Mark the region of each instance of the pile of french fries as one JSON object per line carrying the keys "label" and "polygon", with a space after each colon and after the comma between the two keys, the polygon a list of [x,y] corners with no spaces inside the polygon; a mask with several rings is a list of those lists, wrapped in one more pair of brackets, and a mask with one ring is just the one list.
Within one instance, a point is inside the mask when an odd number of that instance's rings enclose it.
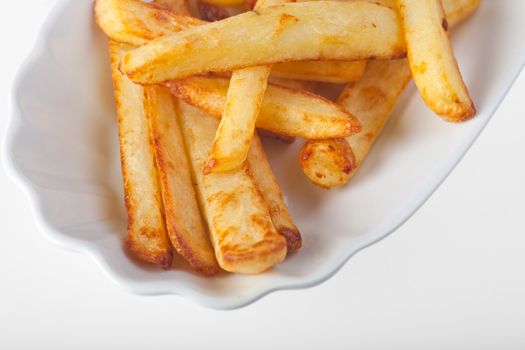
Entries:
{"label": "pile of french fries", "polygon": [[[171,268],[174,251],[179,254],[197,271],[208,276],[223,270],[238,273],[260,273],[281,262],[302,246],[301,234],[293,222],[258,135],[275,137],[289,144],[296,138],[307,139],[299,154],[301,169],[313,183],[327,189],[345,185],[359,168],[388,119],[395,104],[411,77],[428,107],[446,121],[461,122],[474,116],[475,108],[458,68],[449,40],[449,29],[472,14],[481,0],[352,0],[287,2],[283,0],[198,0],[194,7],[201,15],[193,17],[185,0],[95,0],[95,19],[108,37],[118,119],[122,169],[128,218],[127,249],[139,259],[166,269]],[[317,82],[345,85],[339,99],[331,101],[316,94]]]}

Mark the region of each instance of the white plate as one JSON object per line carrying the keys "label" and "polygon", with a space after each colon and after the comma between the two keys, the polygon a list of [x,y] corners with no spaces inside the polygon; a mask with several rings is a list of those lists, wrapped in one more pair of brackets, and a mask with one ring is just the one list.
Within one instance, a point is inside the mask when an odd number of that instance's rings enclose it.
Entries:
{"label": "white plate", "polygon": [[[478,116],[471,121],[457,125],[443,122],[424,107],[412,85],[404,94],[383,134],[356,177],[345,188],[328,192],[312,186],[300,172],[297,157],[300,141],[291,147],[271,142],[266,143],[270,157],[304,239],[303,249],[270,272],[257,276],[223,274],[213,278],[204,278],[192,273],[177,261],[174,269],[166,271],[136,263],[121,249],[125,226],[115,116],[105,36],[96,28],[92,18],[92,0],[67,0],[60,3],[49,18],[35,49],[21,71],[12,92],[11,120],[5,148],[7,169],[29,196],[35,217],[42,231],[56,244],[91,255],[110,278],[133,293],[144,294],[176,294],[189,297],[206,306],[223,309],[244,306],[272,291],[313,286],[329,278],[356,252],[391,233],[413,214],[448,175],[472,144],[492,115],[525,62],[525,2],[521,0],[485,0],[477,15],[453,31],[454,45],[463,74],[478,108]],[[497,160],[489,160],[486,166],[497,166]]]}

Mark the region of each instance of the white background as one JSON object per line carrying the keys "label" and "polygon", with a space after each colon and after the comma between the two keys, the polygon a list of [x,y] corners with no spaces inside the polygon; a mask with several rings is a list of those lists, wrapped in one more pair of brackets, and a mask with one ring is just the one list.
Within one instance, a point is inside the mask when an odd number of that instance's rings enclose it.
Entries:
{"label": "white background", "polygon": [[[176,296],[141,297],[128,294],[108,280],[88,257],[56,248],[38,232],[31,217],[27,200],[2,171],[0,177],[0,349],[107,349],[112,348],[141,349],[169,348],[186,349],[290,349],[525,349],[525,136],[525,72],[522,73],[510,93],[478,140],[458,167],[425,205],[401,228],[385,240],[359,253],[332,279],[312,289],[274,293],[246,308],[229,312],[209,310]],[[0,133],[5,133],[10,84],[18,66],[31,48],[44,19],[56,0],[28,0],[24,1],[5,1],[0,12],[0,99],[4,117],[0,119]]]}

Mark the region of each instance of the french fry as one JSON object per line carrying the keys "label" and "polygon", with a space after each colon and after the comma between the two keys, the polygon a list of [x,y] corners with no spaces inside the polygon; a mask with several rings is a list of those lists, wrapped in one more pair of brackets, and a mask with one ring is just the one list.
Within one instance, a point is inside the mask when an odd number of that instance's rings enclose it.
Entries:
{"label": "french fry", "polygon": [[362,79],[347,86],[339,98],[338,101],[343,107],[358,114],[363,125],[363,129],[361,133],[347,139],[355,157],[355,165],[351,172],[348,173],[344,183],[353,176],[364,159],[386,123],[399,97],[404,90],[411,78],[411,73],[405,58],[400,60],[380,61],[370,61]]}
{"label": "french fry", "polygon": [[[272,68],[268,65],[251,67],[232,71],[224,111],[211,148],[209,157],[205,167],[204,173],[225,171],[238,168],[246,159],[255,129],[255,124],[263,98],[267,88],[268,78]],[[256,10],[266,7],[266,0],[258,0],[255,6]],[[272,0],[279,4],[286,2],[282,0]]]}
{"label": "french fry", "polygon": [[166,8],[143,2],[139,0],[96,0],[95,5],[95,18],[97,23],[110,39],[123,43],[138,46],[142,45],[153,39],[191,27],[207,23],[192,17],[180,15]]}
{"label": "french fry", "polygon": [[448,23],[440,0],[398,0],[398,8],[404,30],[407,47],[407,55],[413,78],[422,98],[433,111],[447,121],[458,122],[471,118],[475,113],[475,108],[459,71],[448,36]]}
{"label": "french fry", "polygon": [[245,13],[220,21],[192,28],[156,39],[126,55],[121,62],[120,69],[136,82],[144,84],[154,84],[212,71],[228,71],[248,66],[263,65],[286,61],[317,60],[360,60],[373,57],[385,59],[403,56],[407,53],[397,15],[392,9],[371,3],[363,2],[347,2],[315,1],[303,3],[290,3]]}
{"label": "french fry", "polygon": [[332,83],[345,83],[359,80],[363,74],[366,66],[366,61],[303,61],[301,62],[294,62],[278,63],[273,66],[271,74],[277,77],[283,78],[303,80],[308,80]]}
{"label": "french fry", "polygon": [[145,110],[149,121],[151,137],[153,143],[164,207],[166,224],[169,237],[177,252],[190,263],[193,268],[204,275],[212,275],[218,272],[219,268],[215,258],[208,234],[201,217],[191,175],[191,168],[185,150],[184,141],[177,120],[173,96],[164,88],[151,86],[145,88]]}
{"label": "french fry", "polygon": [[[349,136],[360,131],[360,126],[358,120],[336,104],[321,97],[304,91],[296,90],[273,85],[269,85],[263,100],[256,126],[271,132],[287,136],[315,139],[336,138]],[[228,79],[215,77],[193,77],[180,80],[165,83],[171,92],[188,103],[201,109],[207,113],[217,118],[221,118],[226,102],[226,95],[229,83]]]}
{"label": "french fry", "polygon": [[253,274],[262,272],[274,265],[283,261],[286,255],[286,239],[275,230],[265,203],[251,176],[251,171],[245,163],[241,168],[227,172],[204,175],[202,171],[219,122],[199,110],[180,101],[179,106],[179,116],[184,137],[192,166],[194,178],[203,210],[210,232],[217,260],[224,270],[232,272]]}
{"label": "french fry", "polygon": [[[358,116],[362,124],[362,132],[346,139],[353,152],[355,164],[352,171],[348,172],[337,165],[346,163],[352,162],[352,158],[344,148],[334,148],[331,153],[320,161],[323,156],[323,146],[312,145],[313,141],[306,144],[301,151],[301,155],[309,154],[309,162],[301,162],[301,166],[304,172],[314,184],[327,188],[332,188],[343,185],[356,173],[387,121],[396,102],[411,78],[411,73],[406,59],[386,61],[373,61],[369,62],[362,79],[356,82],[348,84],[338,100],[339,104],[350,112]],[[444,0],[443,4],[451,28],[472,14],[479,5],[480,0]],[[340,180],[328,182],[322,179]]]}
{"label": "french fry", "polygon": [[174,13],[187,16],[190,16],[189,6],[188,5],[188,1],[186,0],[155,0],[151,3],[157,6],[162,7],[174,12]]}
{"label": "french fry", "polygon": [[122,172],[124,185],[125,201],[128,219],[126,246],[131,253],[141,260],[158,265],[165,269],[170,268],[172,261],[172,252],[164,221],[162,199],[160,188],[157,178],[157,173],[152,145],[150,139],[148,123],[144,107],[144,90],[142,86],[135,84],[118,70],[117,64],[123,54],[128,50],[129,46],[110,41],[110,53],[115,96],[118,115],[119,137]]}
{"label": "french fry", "polygon": [[[184,3],[182,0],[160,0],[153,2],[156,7],[138,0],[97,0],[96,7],[96,15],[97,21],[108,36],[114,40],[137,46],[144,45],[152,39],[199,25],[208,23],[191,17],[179,16],[188,13],[183,7]],[[329,82],[346,82],[356,80],[362,68],[359,63],[351,61],[300,61],[302,62],[283,63],[283,69],[278,68],[282,64],[277,64],[273,76]],[[210,21],[218,20],[226,15],[227,10],[223,9],[219,10],[216,6],[201,2],[203,17]],[[287,68],[290,64],[294,68]],[[310,75],[306,75],[305,68]],[[301,68],[304,64],[305,69]]]}
{"label": "french fry", "polygon": [[256,67],[250,67],[233,71],[226,98],[225,106],[215,138],[210,149],[210,153],[204,169],[205,173],[226,171],[240,167],[246,159],[255,128],[256,119],[267,88],[267,80],[271,70],[271,66],[260,66]]}
{"label": "french fry", "polygon": [[287,206],[285,202],[279,186],[267,158],[261,142],[256,132],[251,144],[247,160],[250,168],[253,179],[269,209],[270,215],[277,232],[286,238],[288,254],[293,253],[302,247],[302,240],[300,232],[293,222]]}
{"label": "french fry", "polygon": [[327,140],[310,140],[305,143],[300,152],[300,166],[307,177],[315,184],[325,189],[331,189],[347,182],[349,175],[356,166],[355,158],[351,148],[345,139],[329,139]]}

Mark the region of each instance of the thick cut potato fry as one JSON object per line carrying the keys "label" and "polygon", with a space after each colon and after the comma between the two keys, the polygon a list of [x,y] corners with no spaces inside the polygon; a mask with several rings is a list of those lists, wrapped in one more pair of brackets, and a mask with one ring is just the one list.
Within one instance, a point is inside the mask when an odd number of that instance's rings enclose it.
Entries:
{"label": "thick cut potato fry", "polygon": [[[281,135],[314,139],[336,138],[349,136],[360,131],[360,125],[357,119],[336,104],[321,97],[307,92],[273,85],[269,85],[263,100],[256,126]],[[171,92],[188,103],[199,108],[215,117],[220,118],[225,107],[229,80],[224,78],[212,77],[192,77],[181,80],[165,83]]]}
{"label": "thick cut potato fry", "polygon": [[[225,171],[237,168],[245,161],[255,129],[255,124],[263,98],[267,88],[268,78],[271,71],[271,65],[250,67],[233,71],[226,99],[226,105],[214,141],[210,150],[209,158],[205,167],[205,173]],[[265,7],[266,0],[258,0],[255,6],[256,10]]]}
{"label": "thick cut potato fry", "polygon": [[199,272],[205,275],[216,274],[219,270],[209,238],[208,234],[201,217],[191,175],[191,169],[186,153],[183,138],[177,120],[173,96],[164,88],[152,86],[145,88],[146,103],[145,108],[149,121],[151,137],[153,143],[164,205],[166,224],[170,240],[179,254],[184,258]]}
{"label": "thick cut potato fry", "polygon": [[209,157],[204,170],[205,173],[226,171],[240,167],[246,159],[255,128],[255,124],[259,111],[267,86],[267,81],[271,68],[267,66],[260,66],[258,67],[251,67],[234,71],[231,77],[226,99],[226,103],[216,136],[211,147]]}
{"label": "thick cut potato fry", "polygon": [[178,15],[177,13],[166,8],[143,2],[139,0],[96,0],[95,7],[95,17],[96,21],[100,27],[106,34],[112,40],[137,46],[143,45],[153,39],[194,26],[201,24],[206,22],[188,16]]}
{"label": "thick cut potato fry", "polygon": [[[321,161],[314,161],[323,157],[323,147],[312,146],[313,141],[303,147],[301,154],[309,153],[310,163],[301,163],[302,169],[312,182],[326,188],[331,188],[343,185],[353,176],[368,153],[386,123],[395,104],[411,77],[410,70],[406,59],[387,61],[370,61],[361,80],[347,85],[337,102],[350,112],[358,116],[362,124],[362,132],[346,139],[355,157],[355,165],[352,171],[348,173],[340,168],[338,164],[344,163],[345,157],[347,162],[351,162],[352,158],[343,147],[337,148]],[[455,25],[472,14],[479,4],[480,0],[444,0],[444,5],[449,23],[451,27]],[[326,182],[322,179],[339,179],[339,181]]]}
{"label": "thick cut potato fry", "polygon": [[[185,3],[181,0],[159,0],[152,3],[158,7],[137,0],[97,0],[96,11],[97,21],[108,36],[114,40],[137,46],[144,45],[152,39],[160,37],[169,33],[174,33],[188,28],[208,23],[191,17],[177,16],[181,14],[188,14],[188,10],[183,7]],[[287,69],[285,63],[281,73],[280,64],[274,71],[272,75],[289,78],[294,76],[301,79],[330,82],[346,82],[356,80],[360,70],[359,65],[352,61],[303,61],[299,63],[294,62],[293,66],[304,64],[310,75],[306,76],[304,69],[300,68]],[[227,9],[218,10],[217,6],[199,2],[201,11],[205,20],[215,21],[226,17]],[[340,76],[335,73],[340,71]]]}
{"label": "thick cut potato fry", "polygon": [[141,260],[159,265],[167,270],[172,264],[172,252],[164,221],[162,200],[160,188],[158,181],[153,149],[150,139],[147,117],[144,108],[144,88],[135,84],[118,70],[117,63],[129,47],[115,42],[110,42],[110,51],[115,97],[118,115],[119,139],[126,208],[128,217],[128,224],[126,244],[130,252]]}
{"label": "thick cut potato fry", "polygon": [[188,1],[186,0],[155,0],[151,2],[153,4],[160,7],[166,8],[178,14],[183,15],[190,16],[189,6],[188,5]]}
{"label": "thick cut potato fry", "polygon": [[407,54],[410,67],[414,80],[422,98],[434,112],[448,121],[459,122],[471,118],[475,113],[475,108],[464,83],[451,47],[448,35],[448,24],[440,0],[398,0],[398,6],[407,44]]}
{"label": "thick cut potato fry", "polygon": [[227,71],[248,66],[271,64],[286,61],[315,60],[359,60],[373,57],[386,59],[406,55],[406,49],[397,14],[392,9],[371,3],[363,2],[347,2],[316,1],[303,3],[290,3],[245,13],[220,21],[192,28],[157,39],[127,54],[121,62],[120,69],[136,82],[146,84],[153,84],[211,71]]}
{"label": "thick cut potato fry", "polygon": [[359,80],[363,74],[366,66],[366,61],[303,61],[299,62],[294,62],[278,63],[272,66],[272,75],[283,78],[324,82],[333,83],[345,83]]}
{"label": "thick cut potato fry", "polygon": [[411,78],[411,73],[406,59],[400,59],[398,60],[369,62],[368,66],[362,79],[354,83],[347,86],[339,98],[338,101],[343,107],[359,115],[363,126],[362,132],[357,135],[347,138],[347,140],[354,154],[356,165],[351,173],[347,173],[347,178],[345,182],[353,175],[368,153],[371,147],[383,128],[395,104]]}
{"label": "thick cut potato fry", "polygon": [[241,273],[260,273],[274,265],[283,261],[286,255],[286,239],[277,232],[272,223],[268,209],[250,174],[251,172],[247,164],[238,169],[227,172],[204,175],[202,170],[208,154],[218,123],[214,118],[193,107],[181,102],[179,104],[179,115],[184,137],[188,151],[199,196],[206,220],[211,234],[211,238],[219,265],[227,271]]}
{"label": "thick cut potato fry", "polygon": [[328,189],[338,186],[347,182],[349,175],[356,166],[355,158],[351,148],[345,139],[330,139],[326,140],[314,140],[307,141],[300,151],[300,166],[307,177],[315,184],[323,188]]}
{"label": "thick cut potato fry", "polygon": [[250,168],[253,179],[269,209],[270,215],[273,223],[278,232],[286,238],[288,254],[293,253],[302,247],[302,240],[301,235],[298,229],[294,224],[285,201],[267,158],[261,142],[257,134],[255,134],[251,145],[247,160]]}

